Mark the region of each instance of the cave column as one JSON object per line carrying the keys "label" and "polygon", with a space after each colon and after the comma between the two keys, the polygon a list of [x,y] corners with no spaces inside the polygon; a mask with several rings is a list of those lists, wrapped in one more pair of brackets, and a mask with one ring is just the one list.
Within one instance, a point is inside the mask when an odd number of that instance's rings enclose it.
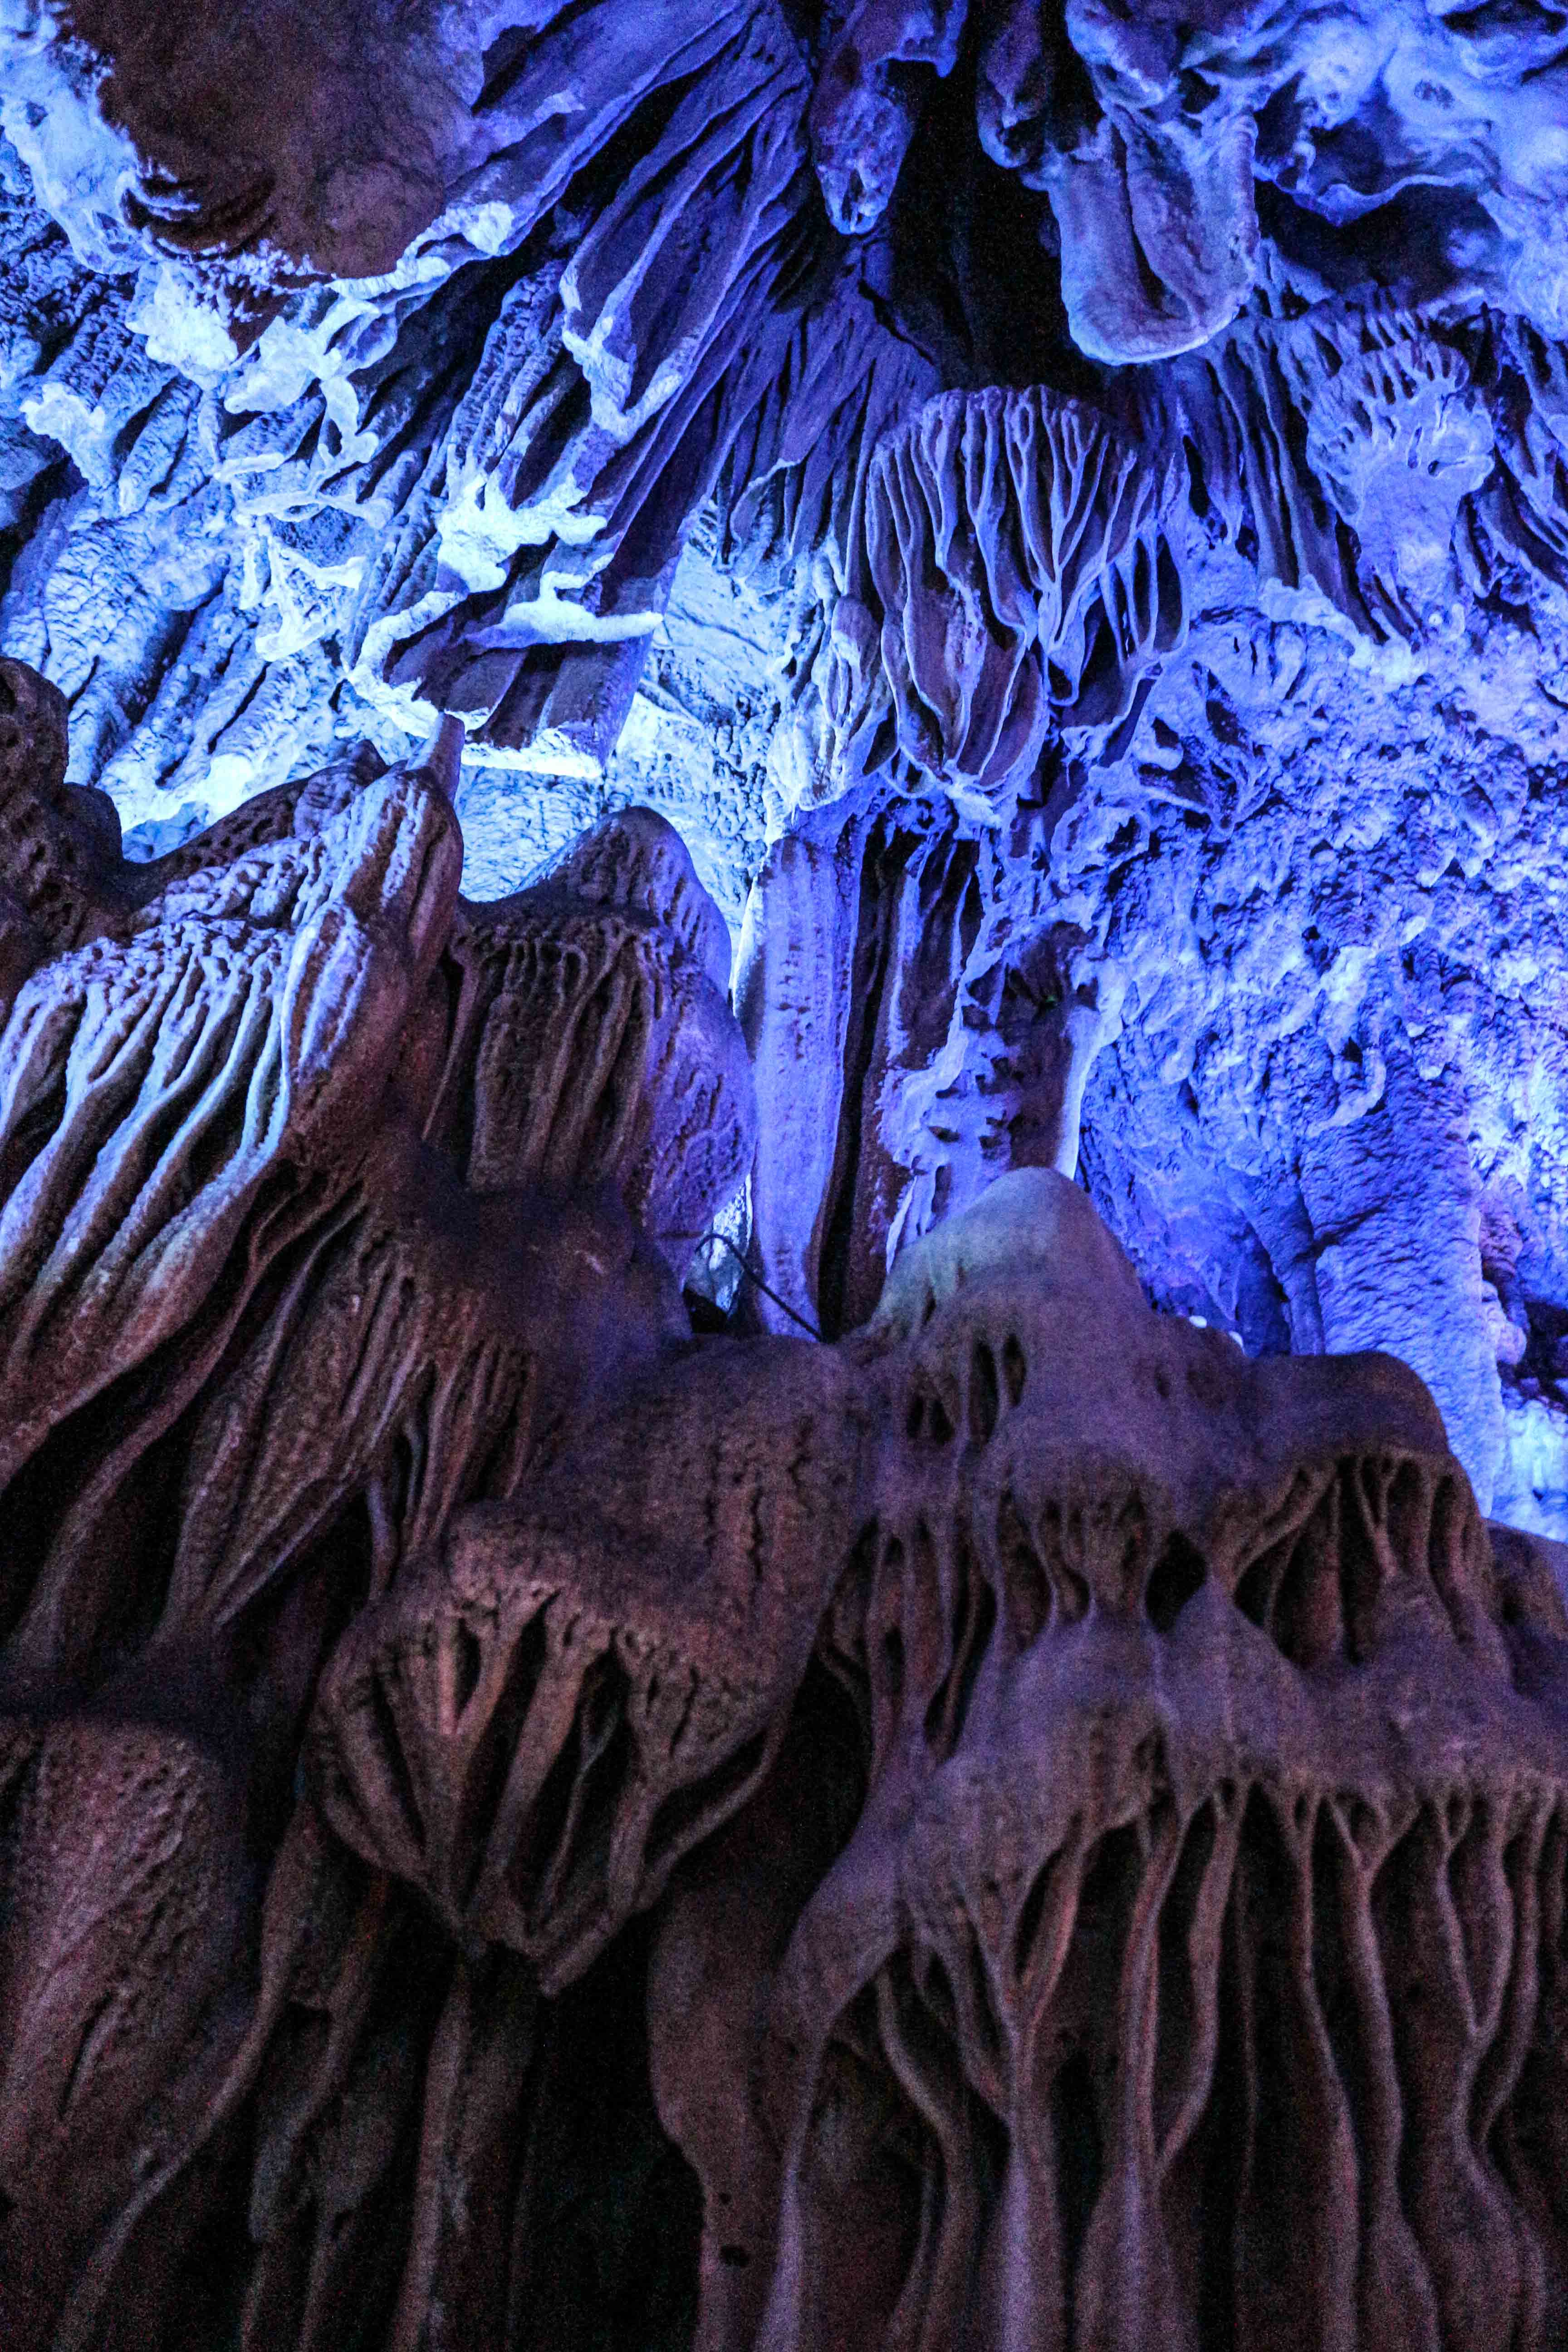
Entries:
{"label": "cave column", "polygon": [[1374,1108],[1350,1123],[1322,1127],[1305,1145],[1300,1172],[1300,1192],[1310,1226],[1321,1344],[1330,1354],[1380,1348],[1400,1358],[1425,1380],[1443,1414],[1450,1444],[1469,1476],[1481,1511],[1489,1511],[1506,1443],[1500,1387],[1485,1307],[1479,1241],[1480,1192],[1469,1155],[1468,1108],[1461,1091],[1450,1079],[1422,1080],[1406,1057],[1390,1056],[1384,1097]]}

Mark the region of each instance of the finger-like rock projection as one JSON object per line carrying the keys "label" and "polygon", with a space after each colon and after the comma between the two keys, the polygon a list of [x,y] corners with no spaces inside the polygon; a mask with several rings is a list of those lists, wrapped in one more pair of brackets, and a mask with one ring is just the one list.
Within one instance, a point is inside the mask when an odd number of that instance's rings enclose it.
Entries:
{"label": "finger-like rock projection", "polygon": [[1069,5],[1058,32],[1035,0],[1004,0],[980,48],[977,100],[980,137],[993,159],[1048,192],[1061,239],[1063,295],[1079,346],[1099,357],[1118,361],[1162,356],[1197,346],[1230,321],[1251,289],[1258,240],[1253,187],[1255,132],[1249,109],[1257,101],[1247,74],[1219,68],[1216,54],[1250,30],[1245,11],[1221,9],[1194,26],[1100,5]]}
{"label": "finger-like rock projection", "polygon": [[962,805],[979,806],[1032,771],[1051,721],[1109,729],[1125,715],[1143,670],[1181,638],[1182,582],[1163,526],[1175,488],[1174,468],[1160,465],[1092,408],[1043,393],[944,394],[878,446],[817,678],[829,737],[823,796],[889,766],[943,783]]}

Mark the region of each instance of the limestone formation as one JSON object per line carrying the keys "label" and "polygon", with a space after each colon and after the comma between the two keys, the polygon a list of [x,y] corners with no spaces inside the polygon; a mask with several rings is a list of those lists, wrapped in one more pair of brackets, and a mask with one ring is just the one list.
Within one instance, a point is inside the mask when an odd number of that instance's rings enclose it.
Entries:
{"label": "limestone formation", "polygon": [[1568,2338],[1563,2162],[1568,1469],[1568,29],[1558,0],[0,0],[0,2341],[20,2352],[1555,2352]]}
{"label": "limestone formation", "polygon": [[[865,1743],[866,1810],[782,1946],[756,1952],[747,2123],[690,2137],[704,2181],[760,2217],[761,2282],[700,2342],[806,2347],[836,2341],[1137,2346],[1157,2327],[1182,2344],[1553,2342],[1563,2323],[1564,2250],[1531,2121],[1557,2094],[1522,2017],[1556,1969],[1561,1719],[1523,1657],[1561,1657],[1561,1602],[1542,1572],[1510,1599],[1426,1398],[1386,1360],[1249,1365],[1224,1337],[1152,1316],[1075,1192],[1045,1176],[1051,1244],[1032,1266],[990,1244],[909,1253],[902,1308],[868,1347],[891,1405],[866,1519],[824,1628],[830,1661],[853,1694]],[[701,1937],[700,1907],[668,1930]]]}
{"label": "limestone formation", "polygon": [[896,760],[905,774],[937,779],[963,807],[984,803],[1035,772],[1057,704],[1062,723],[1112,729],[1126,716],[1143,670],[1182,638],[1181,579],[1161,523],[1171,497],[1169,474],[1080,404],[992,392],[973,399],[950,394],[927,404],[909,429],[883,437],[872,460],[858,540],[847,556],[846,585],[828,620],[824,677],[817,685],[833,738],[820,793],[826,798]]}
{"label": "limestone formation", "polygon": [[[428,2047],[422,2157],[406,2265],[374,2289],[398,2339],[472,2225],[438,2217],[509,2115],[519,2129],[541,1996],[657,1889],[685,1843],[732,1820],[697,1885],[671,1908],[651,1982],[665,1983],[751,1866],[740,1806],[765,1776],[815,1634],[854,1697],[868,1811],[837,1857],[763,1805],[792,1863],[798,1917],[759,1948],[763,1979],[716,2044],[657,2011],[658,2081],[710,2200],[700,2341],[826,2341],[973,2314],[996,2341],[1147,2325],[1148,2297],[1194,2319],[1216,2295],[1239,2303],[1239,2329],[1279,2324],[1249,2309],[1248,2231],[1283,2227],[1278,2200],[1209,2101],[1248,2102],[1268,2066],[1324,2116],[1326,2168],[1349,2163],[1349,2221],[1297,2255],[1308,2264],[1289,2310],[1378,2341],[1390,2310],[1409,2304],[1433,2326],[1510,2287],[1541,2342],[1562,2293],[1551,2223],[1533,2206],[1508,2105],[1528,2118],[1542,2092],[1521,2071],[1534,1945],[1511,1933],[1458,1979],[1470,2039],[1382,2044],[1363,2018],[1436,1867],[1474,1845],[1499,1902],[1531,1902],[1561,1765],[1543,1675],[1563,1633],[1560,1604],[1511,1554],[1500,1576],[1419,1386],[1373,1363],[1250,1367],[1218,1336],[1151,1317],[1123,1261],[1059,1178],[1016,1179],[1002,1214],[910,1254],[887,1314],[837,1357],[797,1341],[752,1343],[762,1355],[738,1391],[733,1345],[671,1368],[540,1471],[535,1500],[491,1507],[456,1534],[437,1577],[405,1580],[361,1620],[321,1688],[314,1777],[329,1817],[393,1877],[419,1886],[472,1955],[477,1936],[542,1964],[512,1994],[491,1963],[458,1959],[447,1993],[405,2024]],[[417,1918],[369,1889],[303,1824],[289,1832],[275,1871],[259,2008],[237,2069],[266,2083],[291,2043],[267,1987],[268,1944],[315,1916],[335,1874],[372,1969],[363,2001]],[[408,2093],[383,2063],[347,2105],[316,2199],[353,2218],[383,2174]],[[1507,2156],[1455,2158],[1444,2066],[1469,2079],[1500,2032],[1487,2115]],[[1431,2113],[1404,2160],[1424,2184],[1411,2212],[1351,2119]],[[740,2122],[708,2110],[729,2142],[721,2190],[689,2085],[727,2049]],[[1431,1676],[1459,1675],[1460,1747],[1439,1730],[1436,1759],[1413,1785],[1411,1727],[1431,1718]],[[1301,1887],[1298,1973],[1259,1944],[1259,1906]],[[1483,2248],[1468,2272],[1428,2235],[1463,2187]],[[517,2034],[510,2076],[475,2041],[480,1984]],[[275,2224],[253,2206],[259,2252],[247,2315],[278,2304]],[[1189,2228],[1186,2199],[1235,2200],[1235,2238]],[[777,2129],[745,2123],[745,2085],[775,2084]],[[1366,1911],[1384,1844],[1409,1858],[1393,1893]],[[699,1465],[725,1413],[717,1397],[747,1399],[723,1457]],[[706,1801],[668,1810],[704,1763],[730,1766]],[[1065,1773],[1019,1741],[1039,1725],[1081,1764]],[[330,2305],[321,2265],[303,2307],[304,2341]],[[831,2254],[851,2216],[875,2262]],[[750,2296],[728,2282],[739,2252],[760,2265]],[[849,2103],[824,2176],[816,2137]],[[749,2031],[779,2037],[779,2055],[752,2057]],[[759,2215],[766,2242],[712,2208]],[[1373,1725],[1405,1725],[1380,1763]],[[584,1496],[605,1514],[605,1538],[584,1524]],[[195,1867],[188,1828],[168,1864]]]}
{"label": "limestone formation", "polygon": [[[741,944],[737,1000],[756,1069],[761,1129],[752,1187],[753,1243],[766,1284],[758,1309],[772,1328],[816,1328],[834,1338],[871,1313],[900,1248],[942,1217],[966,1208],[1003,1170],[1040,1165],[1075,1172],[1081,1096],[1097,1052],[1117,1027],[1116,982],[1098,976],[1080,932],[1026,902],[996,920],[994,881],[1005,863],[988,827],[902,805],[878,820],[826,818],[787,837],[772,852],[754,888]],[[1030,825],[1023,820],[1010,846],[1026,856]]]}
{"label": "limestone formation", "polygon": [[[903,1248],[873,1316],[845,1338],[691,1336],[669,1272],[749,1162],[755,1129],[721,922],[668,825],[646,812],[602,824],[532,887],[488,910],[459,900],[449,736],[402,771],[364,753],[247,808],[149,868],[126,867],[94,798],[66,782],[58,698],[13,664],[5,807],[27,964],[5,1024],[8,1343],[0,2113],[0,2316],[19,2347],[333,2342],[532,2347],[563,2341],[557,2197],[574,2179],[593,2265],[571,2293],[579,2327],[730,2352],[846,2344],[1139,2345],[1156,2323],[1184,2343],[1553,2346],[1568,2315],[1568,2240],[1557,2180],[1568,1628],[1548,1546],[1485,1523],[1421,1381],[1388,1355],[1247,1357],[1226,1334],[1154,1309],[1079,1186],[1032,1156],[1040,1115],[1025,1101],[1011,1173],[974,1161],[969,1206]],[[931,966],[977,886],[979,843],[942,833],[849,853],[909,859]],[[859,977],[844,995],[843,1035],[887,1014]],[[839,1252],[864,1209],[831,1211]]]}

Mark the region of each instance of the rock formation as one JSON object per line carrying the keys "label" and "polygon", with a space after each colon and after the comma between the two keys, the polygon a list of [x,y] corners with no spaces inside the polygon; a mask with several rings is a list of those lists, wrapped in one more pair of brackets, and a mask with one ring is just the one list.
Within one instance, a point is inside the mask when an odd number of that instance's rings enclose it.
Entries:
{"label": "rock formation", "polygon": [[1555,0],[1169,7],[1115,0],[0,1],[0,2340],[22,2352],[1058,2352],[1556,2349],[1568,2340],[1561,2150],[1568,1525],[1568,26]]}
{"label": "rock formation", "polygon": [[[1557,2165],[1568,1629],[1546,1546],[1484,1524],[1420,1381],[1387,1356],[1247,1358],[1227,1336],[1154,1311],[1081,1191],[1053,1168],[1020,1167],[902,1253],[871,1319],[846,1339],[689,1337],[661,1239],[686,1253],[750,1162],[755,1118],[740,1033],[717,988],[721,928],[671,829],[647,813],[605,823],[537,886],[489,909],[460,901],[450,738],[400,770],[362,752],[138,870],[119,858],[100,800],[66,781],[59,697],[13,664],[4,815],[15,878],[5,1069],[5,1528],[0,2271],[6,2341],[23,2347],[334,2341],[539,2347],[563,2338],[553,2196],[574,2170],[590,2215],[574,2338],[751,2347],[1142,2344],[1156,2323],[1185,2343],[1552,2346],[1568,2320],[1568,2242]],[[615,2130],[572,2147],[572,2118],[607,2033]],[[942,894],[961,900],[976,864],[940,840]],[[663,2196],[625,2210],[637,2167],[664,2168]],[[646,2037],[606,2020],[646,2000]]]}

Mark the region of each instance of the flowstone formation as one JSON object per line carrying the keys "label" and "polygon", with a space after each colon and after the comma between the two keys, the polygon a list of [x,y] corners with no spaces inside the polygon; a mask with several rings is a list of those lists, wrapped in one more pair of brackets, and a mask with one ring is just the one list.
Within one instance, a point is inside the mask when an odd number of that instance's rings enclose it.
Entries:
{"label": "flowstone formation", "polygon": [[27,2351],[945,2352],[1540,2348],[1568,2343],[1562,2129],[1568,1440],[1568,27],[1557,0],[0,0],[0,2336]]}
{"label": "flowstone formation", "polygon": [[668,825],[643,811],[602,824],[534,887],[485,908],[460,900],[451,736],[399,769],[364,750],[148,866],[123,862],[105,802],[65,780],[61,698],[19,665],[4,667],[7,873],[0,1276],[5,1372],[0,2322],[16,2347],[289,2346],[1141,2347],[1156,2325],[1181,2344],[1552,2347],[1568,2324],[1562,2150],[1568,1626],[1547,1546],[1484,1522],[1420,1381],[1388,1356],[1247,1358],[1227,1336],[1155,1311],[1082,1192],[1052,1168],[1020,1169],[902,1254],[872,1318],[843,1341],[691,1333],[674,1276],[750,1164],[756,1118],[739,1027],[721,993],[723,926]]}

